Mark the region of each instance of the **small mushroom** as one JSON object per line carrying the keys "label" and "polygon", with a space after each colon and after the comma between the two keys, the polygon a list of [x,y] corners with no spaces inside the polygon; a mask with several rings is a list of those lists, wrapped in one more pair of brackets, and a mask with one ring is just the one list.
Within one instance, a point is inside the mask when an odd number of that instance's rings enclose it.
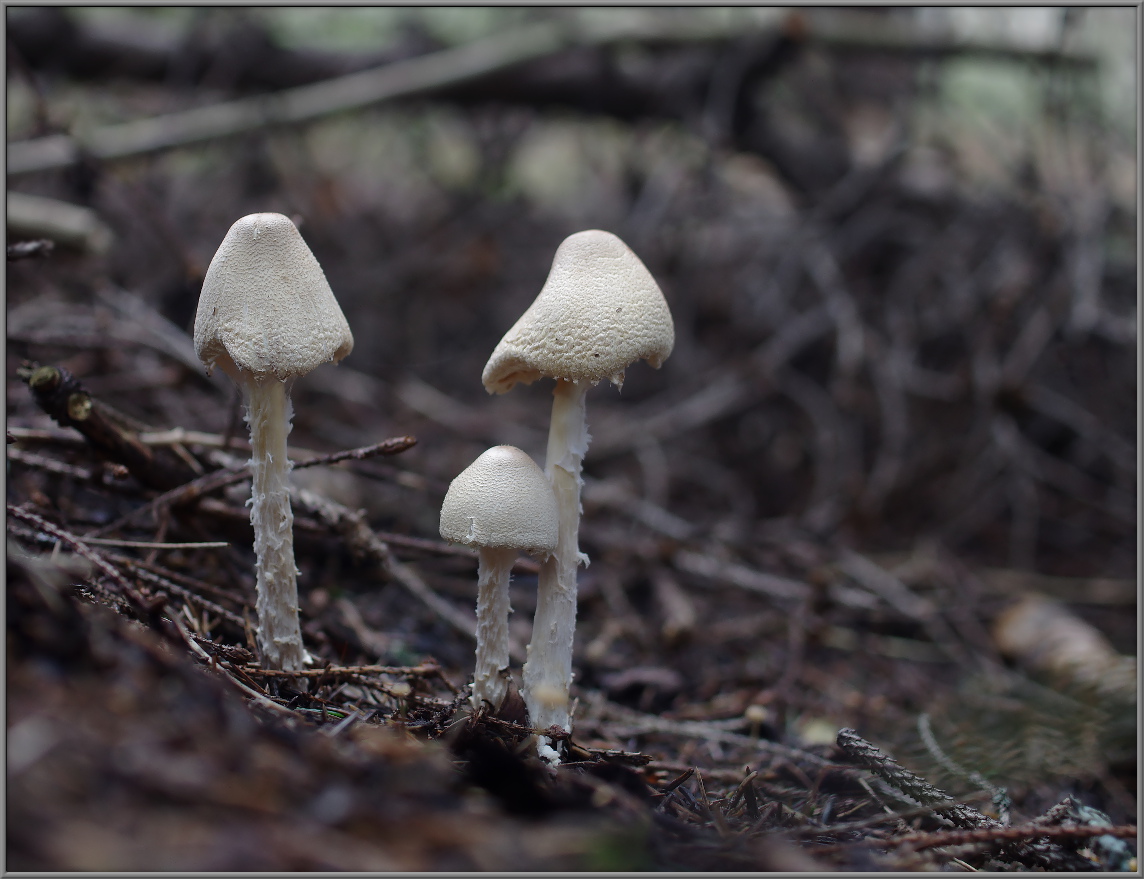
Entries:
{"label": "small mushroom", "polygon": [[[621,387],[626,367],[643,358],[657,369],[670,354],[675,340],[671,314],[660,289],[642,262],[618,237],[605,231],[589,230],[572,235],[559,245],[547,281],[536,299],[495,348],[481,376],[489,393],[504,393],[518,383],[527,384],[545,376],[556,379],[545,470],[553,486],[559,507],[560,529],[556,553],[541,568],[537,609],[523,677],[525,699],[534,728],[548,729],[552,724],[570,732],[569,692],[576,609],[578,564],[588,562],[578,547],[582,461],[590,440],[586,425],[585,393],[605,377]],[[541,756],[555,764],[560,756],[550,745],[540,743]]]}
{"label": "small mushroom", "polygon": [[256,556],[258,641],[265,666],[296,671],[310,659],[303,648],[299,619],[288,474],[291,465],[286,453],[292,411],[288,391],[293,379],[328,361],[338,362],[352,350],[354,338],[320,266],[291,220],[278,213],[259,213],[243,217],[232,225],[208,267],[198,305],[194,331],[195,350],[209,372],[217,364],[243,391],[252,447],[252,484],[251,518]]}
{"label": "small mushroom", "polygon": [[510,572],[519,550],[546,557],[556,548],[558,521],[556,502],[549,481],[533,459],[516,447],[505,445],[489,448],[451,482],[441,509],[440,534],[446,540],[476,547],[479,555],[475,673],[471,701],[476,710],[487,703],[493,711],[499,708],[507,692],[507,670],[509,663],[508,617],[511,612],[509,597]]}

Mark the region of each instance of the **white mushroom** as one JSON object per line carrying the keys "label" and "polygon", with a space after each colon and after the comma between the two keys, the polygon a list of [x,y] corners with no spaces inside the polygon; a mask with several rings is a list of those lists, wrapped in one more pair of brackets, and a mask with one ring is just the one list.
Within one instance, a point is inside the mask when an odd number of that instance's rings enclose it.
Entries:
{"label": "white mushroom", "polygon": [[309,659],[301,643],[288,478],[287,436],[291,428],[290,382],[324,363],[340,361],[354,347],[351,332],[318,262],[289,218],[272,212],[244,216],[231,227],[208,267],[198,305],[194,333],[195,350],[209,371],[217,364],[242,388],[252,443],[252,489],[251,512],[257,568],[258,641],[265,666],[298,671]]}
{"label": "white mushroom", "polygon": [[440,534],[446,540],[476,547],[479,553],[475,675],[471,703],[478,710],[487,702],[493,711],[499,708],[506,694],[509,659],[508,617],[511,612],[509,597],[510,572],[519,550],[546,557],[556,548],[558,525],[557,505],[548,479],[531,457],[516,447],[504,445],[488,449],[451,482],[441,509]]}
{"label": "white mushroom", "polygon": [[[560,531],[556,553],[541,567],[537,611],[523,679],[525,700],[534,727],[544,730],[554,725],[570,732],[569,696],[577,594],[577,565],[588,560],[578,548],[582,462],[590,440],[586,427],[585,392],[605,377],[621,387],[627,366],[642,358],[658,369],[675,344],[671,313],[656,282],[636,255],[614,234],[593,229],[569,236],[558,248],[547,281],[534,302],[498,344],[483,371],[482,380],[489,393],[504,393],[516,385],[547,377],[556,379],[546,464],[559,507]],[[541,756],[555,764],[560,757],[550,744],[540,743]]]}

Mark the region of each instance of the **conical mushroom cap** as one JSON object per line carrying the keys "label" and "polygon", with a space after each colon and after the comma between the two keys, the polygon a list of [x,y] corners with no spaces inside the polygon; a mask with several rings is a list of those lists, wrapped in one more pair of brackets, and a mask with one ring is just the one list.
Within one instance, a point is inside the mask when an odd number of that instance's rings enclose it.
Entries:
{"label": "conical mushroom cap", "polygon": [[595,382],[607,378],[621,385],[626,367],[643,358],[657,369],[673,350],[674,330],[670,311],[660,289],[642,262],[617,236],[601,230],[587,230],[568,237],[558,248],[546,283],[532,304],[498,344],[484,369],[481,381],[490,393],[505,393],[518,382],[528,384],[542,377]]}
{"label": "conical mushroom cap", "polygon": [[558,512],[556,499],[548,479],[531,457],[516,447],[503,445],[488,449],[451,482],[441,509],[440,534],[446,540],[477,547],[501,547],[521,549],[536,554],[548,555],[555,550],[558,534]]}
{"label": "conical mushroom cap", "polygon": [[290,218],[276,213],[258,213],[242,217],[232,225],[208,267],[199,301],[194,330],[195,350],[209,371],[216,363],[233,378],[239,381],[238,369],[259,377],[273,375],[280,379],[302,375],[329,361],[337,362],[353,349],[351,331],[319,264]]}

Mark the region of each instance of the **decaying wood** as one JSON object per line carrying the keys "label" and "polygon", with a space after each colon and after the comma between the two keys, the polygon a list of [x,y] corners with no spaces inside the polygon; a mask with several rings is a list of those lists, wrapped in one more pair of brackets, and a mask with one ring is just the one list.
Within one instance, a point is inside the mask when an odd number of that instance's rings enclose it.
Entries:
{"label": "decaying wood", "polygon": [[106,405],[93,398],[74,375],[61,367],[26,364],[20,372],[41,408],[62,426],[76,429],[98,453],[110,461],[124,465],[132,475],[144,485],[163,490],[189,481],[195,477],[195,471],[186,460],[165,450],[155,451],[140,442],[134,429],[126,425],[110,411]]}
{"label": "decaying wood", "polygon": [[[11,233],[32,238],[46,238],[61,245],[99,254],[107,251],[113,240],[113,232],[92,209],[52,199],[15,192],[8,192],[6,196],[6,210],[7,226]],[[42,246],[32,247],[25,242],[15,253],[31,254],[43,250]],[[9,262],[13,259],[13,250],[9,247]]]}

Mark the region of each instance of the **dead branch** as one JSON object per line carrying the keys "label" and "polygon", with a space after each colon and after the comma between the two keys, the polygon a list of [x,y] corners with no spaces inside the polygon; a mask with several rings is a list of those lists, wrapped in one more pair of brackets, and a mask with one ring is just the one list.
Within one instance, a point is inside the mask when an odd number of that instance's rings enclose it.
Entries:
{"label": "dead branch", "polygon": [[96,566],[100,571],[117,585],[137,611],[149,616],[154,608],[115,566],[111,565],[103,555],[95,551],[79,537],[49,522],[42,517],[24,508],[7,503],[6,508],[8,515],[25,522],[46,535],[69,546],[78,554]]}
{"label": "dead branch", "polygon": [[167,489],[194,479],[195,473],[185,460],[168,452],[159,454],[138,441],[137,432],[113,414],[109,407],[92,397],[75,376],[61,367],[26,364],[19,371],[19,375],[26,381],[38,405],[62,426],[76,429],[100,455],[127,468],[140,483],[152,488]]}
{"label": "dead branch", "polygon": [[[99,537],[111,533],[132,523],[141,521],[146,517],[174,507],[182,507],[196,502],[210,494],[250,478],[247,466],[243,464],[217,470],[183,483],[110,523],[92,531],[88,536]],[[409,436],[390,438],[369,446],[314,457],[294,464],[294,469],[298,469],[349,460],[362,460],[376,456],[399,454],[416,444],[416,438]]]}
{"label": "dead branch", "polygon": [[285,671],[252,667],[246,670],[250,674],[265,677],[310,677],[319,678],[328,676],[332,678],[378,674],[419,677],[428,676],[434,677],[440,674],[441,669],[434,661],[416,666],[382,666],[378,665],[356,666],[328,666],[323,668],[294,671]]}
{"label": "dead branch", "polygon": [[9,145],[7,170],[11,176],[70,166],[84,156],[106,161],[125,158],[231,137],[271,126],[310,122],[335,113],[358,109],[387,100],[428,95],[441,88],[515,66],[549,54],[568,44],[560,27],[544,23],[505,33],[463,46],[389,64],[383,67],[284,91],[270,96],[244,99],[98,129],[82,140],[62,134]]}
{"label": "dead branch", "polygon": [[183,30],[146,26],[149,22],[134,20],[128,28],[119,23],[77,19],[66,7],[37,7],[18,10],[7,21],[8,46],[19,54],[24,64],[33,69],[51,68],[78,78],[103,79],[108,77],[155,81],[189,87],[211,77],[211,70],[226,69],[227,84],[237,89],[285,88],[323,79],[379,64],[386,59],[379,53],[356,55],[280,47],[260,24],[243,15],[230,18],[231,26],[223,32],[204,26],[202,19]]}
{"label": "dead branch", "polygon": [[[10,232],[17,235],[49,239],[63,246],[75,248],[95,254],[106,252],[113,242],[112,230],[91,209],[52,199],[10,191],[7,194],[7,225]],[[36,242],[29,242],[22,245],[27,256],[45,252],[42,247],[28,247]],[[13,258],[9,247],[9,262]]]}
{"label": "dead branch", "polygon": [[691,551],[682,550],[674,554],[673,562],[677,569],[718,583],[723,582],[773,598],[802,601],[810,597],[813,591],[810,585],[796,580],[755,570],[740,564],[720,561],[712,556]]}
{"label": "dead branch", "polygon": [[[1029,824],[1013,827],[997,827],[902,834],[898,836],[876,837],[813,848],[816,853],[843,851],[853,846],[887,848],[907,847],[914,850],[938,847],[948,847],[978,844],[990,844],[998,846],[1009,843],[1042,839],[1061,841],[1083,840],[1106,835],[1120,839],[1136,839],[1139,831],[1134,824],[1116,827],[1071,826],[1048,827],[1041,825]],[[1095,869],[1095,865],[1090,864],[1087,869]]]}

